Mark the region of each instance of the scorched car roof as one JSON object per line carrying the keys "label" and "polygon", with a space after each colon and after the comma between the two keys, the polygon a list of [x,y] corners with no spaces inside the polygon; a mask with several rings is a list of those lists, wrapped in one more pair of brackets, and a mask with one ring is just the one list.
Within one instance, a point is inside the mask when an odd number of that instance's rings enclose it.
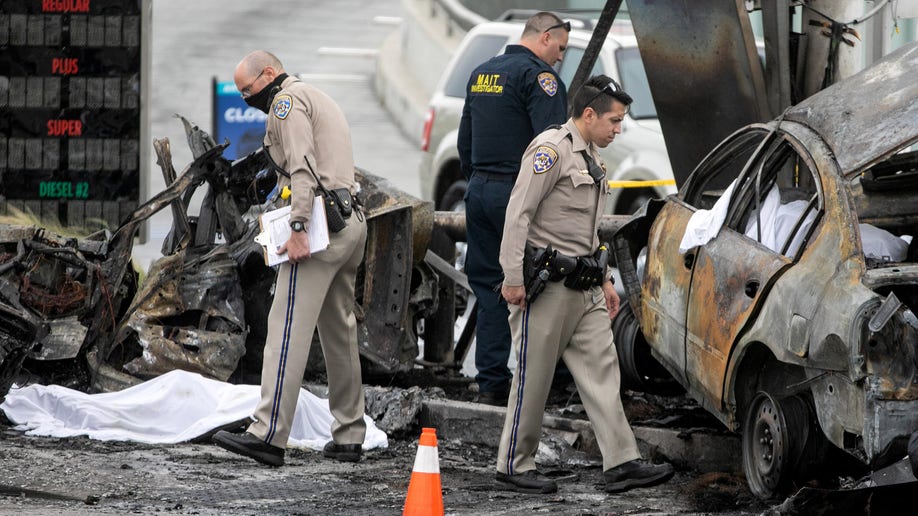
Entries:
{"label": "scorched car roof", "polygon": [[805,124],[820,134],[833,151],[843,174],[860,171],[881,160],[918,139],[918,41],[892,52],[868,68],[815,94],[792,107],[786,113],[785,118]]}

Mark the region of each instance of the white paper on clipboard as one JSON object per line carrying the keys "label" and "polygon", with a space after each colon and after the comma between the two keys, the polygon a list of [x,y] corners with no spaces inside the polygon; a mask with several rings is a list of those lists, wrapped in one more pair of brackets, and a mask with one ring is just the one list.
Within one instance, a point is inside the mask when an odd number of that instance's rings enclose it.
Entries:
{"label": "white paper on clipboard", "polygon": [[[264,248],[265,262],[267,266],[274,266],[288,261],[287,254],[277,254],[278,248],[290,238],[291,231],[290,226],[290,219],[291,207],[288,206],[267,212],[261,215],[259,220],[261,232],[253,239]],[[307,232],[311,254],[323,251],[329,246],[329,239],[323,197],[316,195]]]}

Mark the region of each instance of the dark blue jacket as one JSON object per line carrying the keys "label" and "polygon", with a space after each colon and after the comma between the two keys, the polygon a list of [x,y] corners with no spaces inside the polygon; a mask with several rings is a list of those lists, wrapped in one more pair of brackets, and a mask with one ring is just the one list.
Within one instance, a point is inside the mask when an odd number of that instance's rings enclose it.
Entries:
{"label": "dark blue jacket", "polygon": [[477,67],[470,76],[458,134],[458,149],[464,176],[469,178],[473,169],[496,173],[517,174],[523,153],[533,138],[551,125],[562,124],[567,120],[567,90],[553,69],[528,49],[520,45],[509,45],[504,54],[492,58]]}

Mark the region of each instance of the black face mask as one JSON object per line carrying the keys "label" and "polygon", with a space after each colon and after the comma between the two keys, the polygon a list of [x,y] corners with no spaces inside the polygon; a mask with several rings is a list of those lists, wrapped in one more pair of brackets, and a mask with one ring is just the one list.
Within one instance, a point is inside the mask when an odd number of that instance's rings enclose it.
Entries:
{"label": "black face mask", "polygon": [[268,84],[257,93],[245,98],[244,101],[250,106],[258,109],[267,115],[274,97],[280,91],[282,82],[289,76],[284,73],[275,78],[275,80]]}

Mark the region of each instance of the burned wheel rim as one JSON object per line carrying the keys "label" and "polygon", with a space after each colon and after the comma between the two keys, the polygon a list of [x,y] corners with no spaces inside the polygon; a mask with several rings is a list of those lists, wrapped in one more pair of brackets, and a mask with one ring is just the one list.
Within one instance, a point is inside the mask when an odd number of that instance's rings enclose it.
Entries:
{"label": "burned wheel rim", "polygon": [[792,396],[779,400],[767,393],[760,392],[753,400],[749,407],[743,431],[743,465],[748,484],[753,494],[762,499],[770,499],[785,494],[791,483],[795,465],[800,457],[809,432],[806,402],[798,396]]}

